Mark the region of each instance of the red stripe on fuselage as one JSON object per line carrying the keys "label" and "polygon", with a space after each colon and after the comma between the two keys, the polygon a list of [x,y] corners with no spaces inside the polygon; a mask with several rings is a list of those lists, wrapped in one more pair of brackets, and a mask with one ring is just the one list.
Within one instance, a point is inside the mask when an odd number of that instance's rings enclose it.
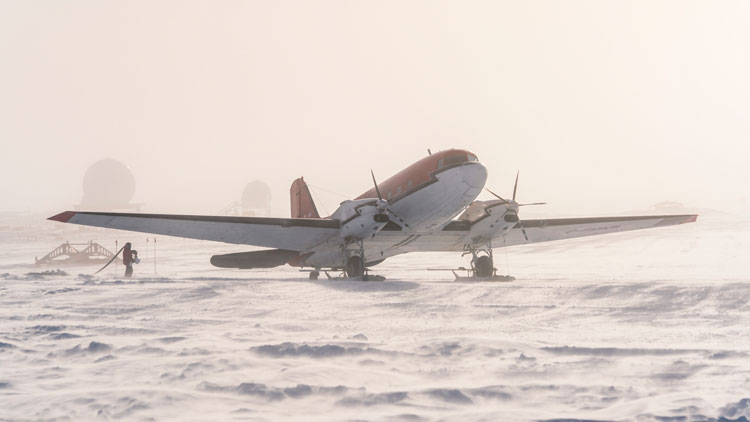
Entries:
{"label": "red stripe on fuselage", "polygon": [[[439,165],[442,161],[444,167],[461,161],[465,162],[469,162],[469,156],[476,158],[474,154],[467,150],[455,149],[437,152],[418,161],[381,183],[378,183],[379,190],[385,199],[392,203],[414,189],[432,181],[432,174],[439,169]],[[377,194],[374,187],[369,190],[355,199],[373,198],[377,198]],[[460,161],[456,161],[450,164],[451,159],[456,160],[463,159]]]}

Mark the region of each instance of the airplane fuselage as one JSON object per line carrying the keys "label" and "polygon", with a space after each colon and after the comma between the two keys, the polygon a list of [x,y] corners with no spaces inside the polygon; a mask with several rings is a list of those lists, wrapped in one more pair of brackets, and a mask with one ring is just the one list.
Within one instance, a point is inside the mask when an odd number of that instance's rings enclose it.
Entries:
{"label": "airplane fuselage", "polygon": [[[464,210],[481,192],[487,179],[487,170],[478,160],[474,154],[466,150],[452,149],[432,154],[416,162],[395,175],[379,184],[380,193],[387,202],[391,221],[401,226],[401,230],[407,233],[416,233],[440,230]],[[375,223],[363,204],[372,204],[378,197],[376,190],[372,188],[352,201],[344,201],[331,218],[340,220],[345,233],[360,233],[360,240],[375,234],[386,225]],[[345,265],[346,254],[341,251],[342,242],[353,240],[345,238],[337,240],[333,239],[309,250],[297,264],[315,267],[339,267]],[[380,257],[385,258],[385,254],[380,250]],[[379,256],[369,255],[370,260]]]}
{"label": "airplane fuselage", "polygon": [[[411,165],[390,178],[379,184],[380,191],[397,215],[407,223],[412,231],[438,230],[455,217],[481,193],[487,179],[487,170],[478,160],[474,154],[466,150],[452,149],[430,155]],[[377,197],[374,187],[355,199],[373,198]]]}

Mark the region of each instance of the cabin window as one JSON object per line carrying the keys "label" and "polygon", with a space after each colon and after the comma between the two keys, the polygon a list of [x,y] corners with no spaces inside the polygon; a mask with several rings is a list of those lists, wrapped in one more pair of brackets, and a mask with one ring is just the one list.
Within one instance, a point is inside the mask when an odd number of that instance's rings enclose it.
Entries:
{"label": "cabin window", "polygon": [[396,195],[399,195],[401,193],[402,189],[402,187],[400,186],[398,186],[396,191]]}
{"label": "cabin window", "polygon": [[411,179],[409,179],[407,185],[407,189],[411,189],[413,185],[413,180]]}
{"label": "cabin window", "polygon": [[390,200],[392,196],[392,191],[388,191],[387,195],[387,199]]}
{"label": "cabin window", "polygon": [[442,158],[441,157],[438,161],[438,163],[437,168],[439,169],[443,167],[444,165],[444,159]]}

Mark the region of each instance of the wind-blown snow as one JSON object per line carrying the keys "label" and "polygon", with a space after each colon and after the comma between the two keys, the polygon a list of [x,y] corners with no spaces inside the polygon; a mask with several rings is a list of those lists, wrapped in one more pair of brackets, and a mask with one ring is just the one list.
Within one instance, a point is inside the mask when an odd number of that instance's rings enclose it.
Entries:
{"label": "wind-blown snow", "polygon": [[[3,236],[0,260],[0,420],[215,420],[524,421],[711,421],[750,420],[750,225],[740,222],[704,219],[696,224],[516,248],[496,253],[496,265],[519,278],[511,283],[454,283],[450,273],[428,272],[425,268],[467,265],[459,254],[416,254],[392,258],[374,269],[389,279],[385,282],[307,281],[307,275],[290,268],[256,271],[226,271],[209,266],[209,255],[244,250],[235,246],[160,238],[156,276],[144,238],[112,231],[87,232],[99,241],[128,240],[141,249],[142,260],[133,279],[121,279],[122,266],[91,276],[96,268],[80,267],[51,272],[23,266],[57,244],[42,234],[34,241]],[[22,244],[25,256],[12,251]]]}

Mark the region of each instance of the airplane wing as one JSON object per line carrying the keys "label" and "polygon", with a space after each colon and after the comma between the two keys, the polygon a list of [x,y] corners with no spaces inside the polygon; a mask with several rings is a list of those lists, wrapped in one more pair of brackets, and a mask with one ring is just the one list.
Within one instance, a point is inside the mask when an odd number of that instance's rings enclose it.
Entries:
{"label": "airplane wing", "polygon": [[[521,220],[529,240],[524,237],[520,224],[516,223],[511,229],[493,235],[492,246],[497,247],[518,245],[582,237],[634,230],[662,227],[695,222],[698,215],[661,215],[657,216],[633,216]],[[375,238],[366,241],[366,249],[370,249],[385,257],[407,252],[430,251],[463,251],[466,244],[471,242],[469,236],[472,225],[470,221],[453,220],[440,232],[411,233],[394,229],[381,231]]]}
{"label": "airplane wing", "polygon": [[[523,235],[520,224],[516,224],[508,233],[505,240],[507,245],[513,245],[567,239],[636,230],[669,226],[695,222],[698,215],[661,215],[659,216],[634,216],[612,217],[574,218],[521,220],[528,237],[528,242]],[[493,241],[503,242],[502,235],[493,236]]]}
{"label": "airplane wing", "polygon": [[339,221],[328,219],[281,218],[249,217],[181,215],[66,211],[48,219],[55,221],[83,225],[189,238],[282,249],[293,251],[305,251],[338,234]]}
{"label": "airplane wing", "polygon": [[[340,224],[337,220],[327,219],[242,217],[93,212],[67,211],[49,218],[54,221],[156,234],[296,251],[324,250],[330,248],[327,241],[339,233]],[[602,217],[523,220],[523,225],[529,240],[524,237],[521,225],[517,222],[511,229],[492,234],[492,247],[498,247],[534,243],[689,223],[696,221],[698,215],[664,215],[652,216]],[[447,251],[464,251],[465,245],[471,242],[472,221],[453,220],[440,231],[420,232],[403,231],[395,224],[388,225],[375,236],[364,240],[368,262],[408,252]]]}

